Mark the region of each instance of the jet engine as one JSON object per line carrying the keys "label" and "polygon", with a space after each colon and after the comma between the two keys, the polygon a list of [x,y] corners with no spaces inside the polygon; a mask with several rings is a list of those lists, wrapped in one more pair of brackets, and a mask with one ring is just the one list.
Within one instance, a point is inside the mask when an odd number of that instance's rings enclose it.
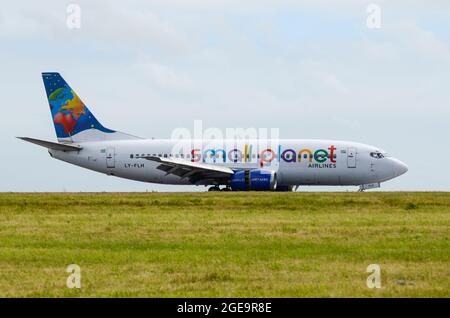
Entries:
{"label": "jet engine", "polygon": [[233,191],[275,191],[277,187],[277,181],[276,172],[268,170],[255,169],[253,170],[247,170],[237,171],[231,178],[230,182],[230,186]]}

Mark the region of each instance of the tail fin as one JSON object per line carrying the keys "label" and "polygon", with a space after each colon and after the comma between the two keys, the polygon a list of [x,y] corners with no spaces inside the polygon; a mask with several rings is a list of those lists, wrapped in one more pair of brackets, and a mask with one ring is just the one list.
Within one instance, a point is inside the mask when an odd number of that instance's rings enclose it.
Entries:
{"label": "tail fin", "polygon": [[137,137],[117,132],[113,130],[104,127],[95,117],[88,108],[81,100],[70,86],[64,80],[59,73],[42,73],[45,88],[55,129],[57,137],[59,141],[70,141],[75,142],[120,139],[136,139]]}

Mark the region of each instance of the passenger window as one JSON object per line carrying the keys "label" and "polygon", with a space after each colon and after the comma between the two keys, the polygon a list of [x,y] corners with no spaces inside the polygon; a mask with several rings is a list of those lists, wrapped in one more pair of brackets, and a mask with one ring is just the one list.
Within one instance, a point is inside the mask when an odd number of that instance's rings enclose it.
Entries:
{"label": "passenger window", "polygon": [[133,159],[134,155],[133,157],[133,154],[130,154],[130,158]]}
{"label": "passenger window", "polygon": [[166,154],[164,154],[164,158],[167,158],[169,156]]}

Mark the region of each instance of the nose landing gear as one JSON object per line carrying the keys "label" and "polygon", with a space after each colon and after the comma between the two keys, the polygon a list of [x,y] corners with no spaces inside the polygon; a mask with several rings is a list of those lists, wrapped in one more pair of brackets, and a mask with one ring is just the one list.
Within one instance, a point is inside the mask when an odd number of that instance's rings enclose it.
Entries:
{"label": "nose landing gear", "polygon": [[377,183],[363,184],[359,186],[359,188],[358,192],[364,192],[364,190],[378,188],[380,188],[380,184],[378,181]]}

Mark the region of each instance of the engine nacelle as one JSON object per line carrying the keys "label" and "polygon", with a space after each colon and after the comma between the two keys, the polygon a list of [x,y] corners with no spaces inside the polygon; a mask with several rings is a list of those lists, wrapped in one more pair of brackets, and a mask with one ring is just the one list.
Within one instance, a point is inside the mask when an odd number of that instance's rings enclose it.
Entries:
{"label": "engine nacelle", "polygon": [[230,186],[233,191],[274,191],[277,187],[277,183],[276,172],[274,171],[256,169],[252,170],[237,171],[232,177],[230,181]]}

